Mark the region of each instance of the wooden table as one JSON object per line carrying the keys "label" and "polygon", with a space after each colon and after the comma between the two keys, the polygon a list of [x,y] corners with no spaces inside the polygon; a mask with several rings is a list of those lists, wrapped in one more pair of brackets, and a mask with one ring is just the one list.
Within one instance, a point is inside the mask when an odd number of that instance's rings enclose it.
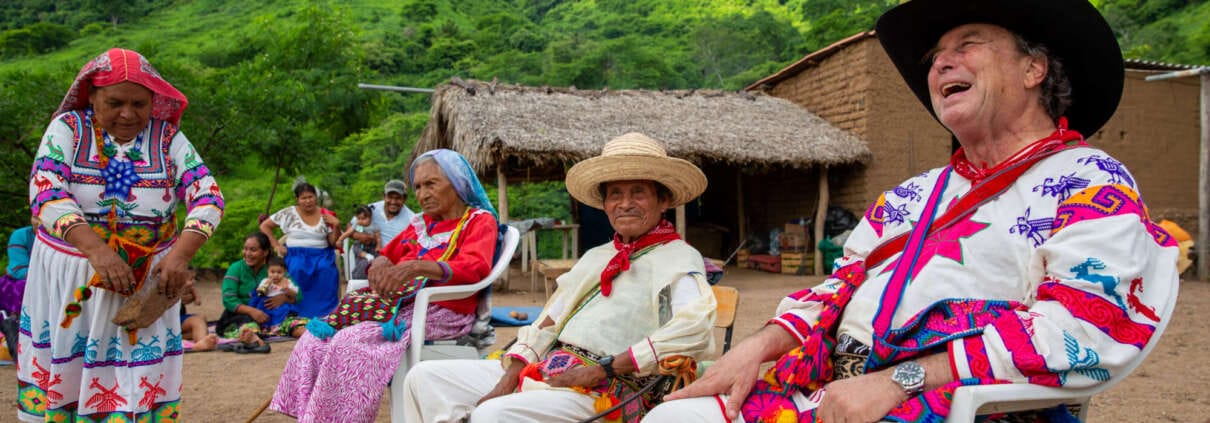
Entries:
{"label": "wooden table", "polygon": [[562,241],[562,259],[574,259],[578,259],[578,232],[579,224],[558,224],[549,228],[535,227],[531,230],[523,234],[521,238],[521,251],[522,267],[523,271],[532,271],[530,261],[538,262],[537,245],[537,231],[545,229],[561,231]]}
{"label": "wooden table", "polygon": [[531,275],[531,290],[535,290],[534,289],[538,272],[542,274],[545,295],[548,299],[550,295],[550,281],[555,279],[567,272],[574,266],[578,259],[545,259],[543,260],[535,260]]}

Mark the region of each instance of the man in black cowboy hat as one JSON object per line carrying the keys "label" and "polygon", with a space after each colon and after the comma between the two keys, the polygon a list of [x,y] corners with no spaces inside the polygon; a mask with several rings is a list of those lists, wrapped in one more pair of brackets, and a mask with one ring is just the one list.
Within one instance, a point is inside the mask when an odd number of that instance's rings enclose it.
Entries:
{"label": "man in black cowboy hat", "polygon": [[[821,285],[787,296],[768,325],[723,356],[699,381],[674,394],[647,416],[652,421],[781,421],[794,416],[799,421],[922,421],[947,415],[953,391],[964,384],[1025,383],[1059,387],[1087,387],[1116,377],[1162,329],[1161,315],[1172,306],[1176,295],[1175,242],[1149,219],[1133,178],[1120,162],[1085,143],[1082,134],[1093,134],[1112,116],[1122,92],[1123,68],[1120,50],[1107,23],[1086,0],[913,0],[886,12],[877,23],[877,36],[911,89],[962,146],[947,167],[925,172],[882,194],[850,237],[837,271]],[[762,378],[761,362],[778,360]]]}

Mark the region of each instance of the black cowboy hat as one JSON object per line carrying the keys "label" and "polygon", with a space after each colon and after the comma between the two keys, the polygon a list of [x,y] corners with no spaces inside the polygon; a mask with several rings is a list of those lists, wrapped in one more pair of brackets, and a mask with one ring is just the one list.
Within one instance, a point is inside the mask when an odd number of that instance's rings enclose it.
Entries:
{"label": "black cowboy hat", "polygon": [[1113,114],[1119,103],[1123,87],[1124,67],[1120,48],[1109,25],[1095,8],[1085,0],[911,0],[890,10],[880,17],[876,25],[876,33],[881,43],[907,84],[936,119],[936,114],[932,107],[927,82],[930,65],[924,57],[947,31],[967,23],[987,23],[1003,27],[1020,35],[1029,41],[1045,45],[1062,63],[1072,85],[1072,103],[1065,113],[1072,129],[1091,137]]}

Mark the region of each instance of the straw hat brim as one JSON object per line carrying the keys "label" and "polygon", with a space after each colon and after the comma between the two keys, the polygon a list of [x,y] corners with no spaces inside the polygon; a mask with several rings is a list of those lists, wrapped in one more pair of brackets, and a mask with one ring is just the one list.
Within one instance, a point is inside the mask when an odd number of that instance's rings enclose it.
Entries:
{"label": "straw hat brim", "polygon": [[604,209],[599,187],[602,183],[614,181],[637,180],[650,180],[658,182],[670,190],[672,194],[671,207],[676,207],[689,202],[701,195],[707,187],[707,178],[697,166],[683,159],[645,155],[611,155],[591,158],[577,163],[567,172],[566,187],[573,198],[594,208]]}

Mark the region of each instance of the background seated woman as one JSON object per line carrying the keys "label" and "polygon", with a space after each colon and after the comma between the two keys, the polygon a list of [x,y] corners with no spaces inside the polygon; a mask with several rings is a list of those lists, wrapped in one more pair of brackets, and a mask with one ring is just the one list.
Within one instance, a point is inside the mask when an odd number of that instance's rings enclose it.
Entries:
{"label": "background seated woman", "polygon": [[[272,256],[271,244],[268,236],[261,232],[252,232],[245,239],[241,260],[234,262],[229,266],[222,283],[222,298],[224,310],[216,326],[216,331],[222,338],[239,338],[247,343],[258,344],[258,334],[263,335],[300,336],[308,320],[295,316],[288,316],[274,326],[275,332],[261,332],[261,325],[268,327],[272,322],[268,313],[252,305],[252,295],[259,283],[268,277],[267,263],[268,257]],[[264,307],[275,308],[283,306],[292,300],[296,303],[303,297],[299,294],[293,298],[289,296],[278,296],[264,300]]]}
{"label": "background seated woman", "polygon": [[[383,297],[397,297],[406,284],[425,277],[428,285],[472,284],[490,273],[498,232],[495,212],[472,168],[459,153],[443,149],[424,153],[412,163],[408,176],[424,213],[414,217],[408,228],[386,244],[369,269],[370,289]],[[405,302],[394,315],[408,328],[397,343],[383,338],[383,325],[370,321],[355,324],[341,329],[328,339],[321,339],[308,331],[296,344],[272,400],[270,409],[308,421],[374,421],[382,394],[409,342],[413,303]],[[432,303],[429,307],[426,328],[429,339],[446,339],[465,335],[472,327],[478,296],[465,299]]]}

